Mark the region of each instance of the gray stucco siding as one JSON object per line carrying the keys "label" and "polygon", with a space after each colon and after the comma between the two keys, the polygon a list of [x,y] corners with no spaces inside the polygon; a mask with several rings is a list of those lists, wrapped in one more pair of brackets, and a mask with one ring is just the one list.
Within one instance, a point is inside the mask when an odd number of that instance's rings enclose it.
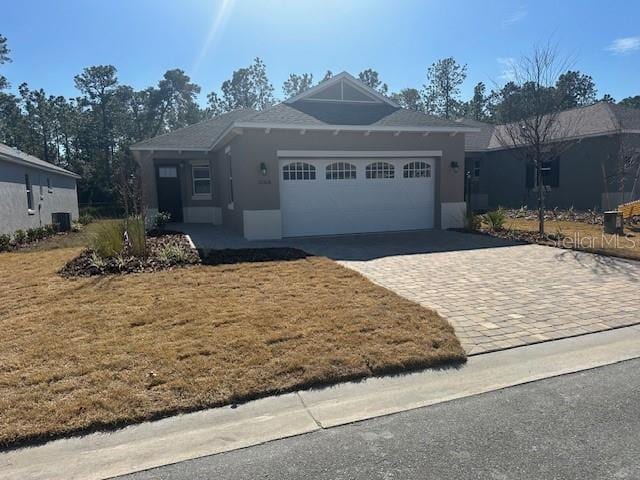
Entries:
{"label": "gray stucco siding", "polygon": [[[52,223],[52,213],[61,212],[70,213],[73,221],[78,219],[78,208],[76,180],[72,177],[0,160],[0,234],[12,234],[19,229],[23,230],[38,227]],[[28,211],[27,194],[25,183],[25,174],[28,174],[32,186],[33,210]],[[46,184],[49,178],[51,188]]]}
{"label": "gray stucco siding", "polygon": [[[616,192],[618,187],[614,178],[609,178],[605,184],[604,167],[607,176],[613,175],[617,168],[620,137],[615,135],[589,138],[584,139],[574,145],[559,158],[559,187],[551,189],[546,198],[546,207],[573,208],[583,210],[596,208],[601,209],[615,208],[618,202]],[[483,167],[482,174],[484,178],[475,187],[477,193],[488,194],[489,206],[493,208],[500,206],[517,208],[524,205],[535,208],[537,201],[536,193],[527,189],[526,182],[526,162],[512,150],[501,150],[481,154]],[[470,168],[471,162],[477,155],[467,154],[467,168]],[[609,204],[607,204],[605,192],[609,193]],[[631,138],[626,143],[633,143],[636,139]],[[631,190],[630,183],[624,190]]]}

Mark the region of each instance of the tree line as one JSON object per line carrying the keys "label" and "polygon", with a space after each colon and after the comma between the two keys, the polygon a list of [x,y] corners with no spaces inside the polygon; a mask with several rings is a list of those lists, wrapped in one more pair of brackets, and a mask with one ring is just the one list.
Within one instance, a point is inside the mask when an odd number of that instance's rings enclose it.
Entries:
{"label": "tree line", "polygon": [[[0,74],[0,141],[47,161],[79,173],[82,178],[78,185],[80,204],[116,204],[121,195],[123,182],[132,182],[135,166],[128,147],[135,142],[174,130],[220,114],[240,108],[264,109],[278,101],[274,86],[268,78],[266,66],[259,57],[249,67],[237,69],[217,90],[207,94],[207,105],[203,107],[197,102],[201,89],[182,69],[169,69],[155,85],[139,90],[119,82],[116,67],[111,65],[89,66],[73,78],[78,95],[71,97],[47,94],[43,88],[35,89],[24,83],[18,85],[17,94],[9,93],[10,81]],[[366,69],[359,73],[359,79],[372,88],[394,100],[403,107],[447,118],[465,117],[481,121],[501,123],[519,118],[533,94],[527,84],[508,82],[503,86],[489,91],[483,82],[476,84],[471,100],[461,100],[461,87],[467,76],[467,67],[449,57],[436,62],[428,68],[422,88],[405,88],[392,93],[374,69]],[[559,77],[557,83],[549,88],[549,94],[562,93],[565,108],[589,104],[597,101],[597,91],[592,78],[578,71],[569,70]],[[312,73],[290,74],[282,86],[282,98],[290,98],[331,77],[333,73],[329,70],[316,82]],[[12,61],[7,39],[0,34],[0,65]],[[640,96],[626,98],[620,103],[640,107]],[[606,94],[601,100],[615,101]]]}

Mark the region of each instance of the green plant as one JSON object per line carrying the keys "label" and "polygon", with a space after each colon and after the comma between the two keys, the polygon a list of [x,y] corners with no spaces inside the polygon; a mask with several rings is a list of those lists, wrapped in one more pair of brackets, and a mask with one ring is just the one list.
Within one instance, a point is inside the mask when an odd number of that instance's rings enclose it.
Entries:
{"label": "green plant", "polygon": [[139,257],[144,257],[146,254],[146,231],[144,223],[144,219],[140,216],[133,216],[127,219],[126,224],[127,233],[129,244],[129,253],[134,256]]}
{"label": "green plant", "polygon": [[16,245],[20,245],[24,243],[25,243],[27,237],[25,231],[21,229],[19,229],[14,232],[14,241]]}
{"label": "green plant", "polygon": [[5,234],[0,234],[0,252],[10,250],[11,246],[11,241],[10,243],[11,238],[9,235]]}
{"label": "green plant", "polygon": [[52,224],[48,224],[43,227],[45,236],[51,236],[56,234],[57,233],[56,226]]}
{"label": "green plant", "polygon": [[161,248],[158,254],[158,258],[162,261],[166,263],[177,263],[181,262],[186,261],[188,256],[188,252],[183,248],[177,245],[173,244],[167,244]]}
{"label": "green plant", "polygon": [[488,212],[484,215],[482,219],[487,225],[490,230],[497,231],[502,230],[506,221],[506,212],[501,208],[493,211]]}
{"label": "green plant", "polygon": [[154,219],[153,224],[155,228],[159,231],[163,231],[166,225],[171,219],[171,214],[167,212],[159,212],[155,215]]}
{"label": "green plant", "polygon": [[106,264],[106,261],[95,252],[91,252],[90,259],[90,261],[91,265],[99,269],[103,269]]}
{"label": "green plant", "polygon": [[122,254],[124,250],[124,223],[119,220],[113,220],[111,221],[105,221],[97,225],[90,241],[90,247],[100,258],[111,258]]}
{"label": "green plant", "polygon": [[40,229],[33,227],[35,228],[30,228],[26,230],[26,240],[29,242],[33,242],[39,239],[39,238],[41,234],[39,230]]}
{"label": "green plant", "polygon": [[83,214],[79,216],[78,221],[81,225],[87,225],[94,221],[94,217],[91,215],[87,213],[83,213]]}

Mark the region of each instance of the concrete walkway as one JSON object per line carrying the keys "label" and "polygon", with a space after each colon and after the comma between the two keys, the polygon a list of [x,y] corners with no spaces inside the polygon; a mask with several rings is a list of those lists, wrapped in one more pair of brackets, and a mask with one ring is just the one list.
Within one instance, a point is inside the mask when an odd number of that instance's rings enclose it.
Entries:
{"label": "concrete walkway", "polygon": [[251,402],[232,408],[213,409],[128,427],[111,433],[99,433],[55,441],[38,447],[26,448],[0,453],[0,479],[102,479],[262,443],[272,440],[417,408],[520,384],[640,357],[640,326],[635,326],[606,332],[476,356],[459,368],[427,370],[411,374],[370,379],[360,382],[341,384],[332,388],[304,391]]}

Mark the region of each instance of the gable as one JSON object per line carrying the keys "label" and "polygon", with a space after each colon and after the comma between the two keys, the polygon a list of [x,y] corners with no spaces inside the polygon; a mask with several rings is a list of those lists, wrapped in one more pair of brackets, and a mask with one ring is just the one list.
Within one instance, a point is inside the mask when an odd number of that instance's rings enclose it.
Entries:
{"label": "gable", "polygon": [[343,72],[298,95],[286,100],[286,103],[291,103],[303,100],[307,101],[330,102],[342,102],[376,104],[387,104],[395,107],[399,107],[395,103],[381,94],[345,72]]}

